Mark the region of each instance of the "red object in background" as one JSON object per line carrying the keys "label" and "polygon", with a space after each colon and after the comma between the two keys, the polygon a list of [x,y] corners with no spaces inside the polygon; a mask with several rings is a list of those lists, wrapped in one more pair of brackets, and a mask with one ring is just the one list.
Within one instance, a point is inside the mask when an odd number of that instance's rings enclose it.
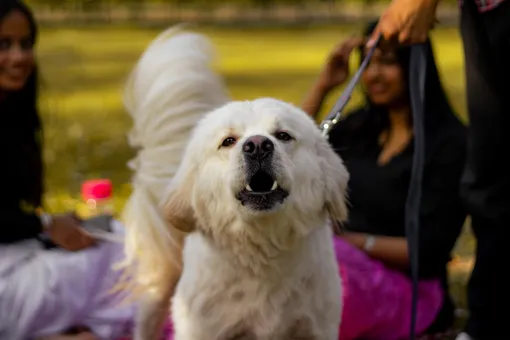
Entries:
{"label": "red object in background", "polygon": [[108,179],[91,179],[93,180],[88,180],[82,183],[81,194],[84,201],[91,199],[96,200],[101,200],[110,198],[112,196],[113,188],[112,182]]}

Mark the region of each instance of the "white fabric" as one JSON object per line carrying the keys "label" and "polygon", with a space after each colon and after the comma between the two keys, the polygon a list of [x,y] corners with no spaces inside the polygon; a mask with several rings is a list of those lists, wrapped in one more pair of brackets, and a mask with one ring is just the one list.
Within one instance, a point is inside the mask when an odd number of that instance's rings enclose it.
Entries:
{"label": "white fabric", "polygon": [[[113,265],[121,260],[123,244],[103,242],[94,247],[78,252],[70,252],[62,250],[45,250],[36,239],[0,247],[0,339],[17,340],[25,340],[44,335],[57,334],[71,327],[79,325],[87,326],[102,339],[114,339],[122,335],[130,324],[135,311],[131,305],[121,304],[120,295],[111,293],[120,273],[111,269]],[[122,225],[114,220],[112,228],[116,234],[122,235]]]}
{"label": "white fabric", "polygon": [[[141,57],[129,79],[125,93],[125,105],[133,120],[134,126],[129,136],[130,145],[139,151],[135,159],[129,162],[130,169],[134,169],[133,192],[124,210],[123,220],[126,224],[127,235],[125,248],[127,256],[125,266],[133,270],[133,274],[138,284],[148,285],[152,282],[163,280],[165,268],[174,264],[171,248],[175,246],[168,232],[168,226],[162,215],[160,204],[164,198],[166,188],[176,172],[192,129],[204,114],[226,103],[230,99],[222,80],[212,69],[213,47],[204,35],[182,31],[178,26],[164,32],[152,42]],[[151,248],[150,252],[143,251]]]}

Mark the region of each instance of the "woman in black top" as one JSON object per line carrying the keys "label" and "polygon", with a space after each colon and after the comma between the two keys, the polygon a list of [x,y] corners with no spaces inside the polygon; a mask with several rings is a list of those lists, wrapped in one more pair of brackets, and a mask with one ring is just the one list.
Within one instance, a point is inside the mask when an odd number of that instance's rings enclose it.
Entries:
{"label": "woman in black top", "polygon": [[4,150],[4,164],[0,169],[4,182],[0,199],[0,206],[4,227],[0,228],[0,244],[8,244],[37,237],[45,228],[54,242],[69,250],[77,250],[86,248],[92,244],[92,239],[82,232],[76,219],[70,215],[41,218],[36,212],[41,205],[43,190],[43,180],[41,142],[41,126],[37,108],[37,74],[33,48],[37,34],[36,24],[27,8],[17,1],[9,0],[0,4],[0,20],[2,27],[0,34],[0,109],[2,116],[0,139],[9,147]]}
{"label": "woman in black top", "polygon": [[[130,306],[117,309],[119,300],[112,304],[114,296],[109,290],[114,282],[108,273],[114,262],[120,260],[123,245],[109,244],[99,244],[94,248],[95,240],[81,228],[79,220],[72,214],[52,216],[41,212],[43,189],[43,171],[41,141],[41,124],[37,109],[37,74],[34,51],[37,34],[37,27],[31,12],[20,0],[1,0],[0,5],[0,111],[2,121],[0,125],[0,141],[3,147],[0,174],[2,181],[0,200],[0,339],[20,340],[42,336],[50,336],[44,339],[64,339],[59,334],[74,326],[84,325],[91,329],[99,328],[104,339],[116,334],[133,315]],[[42,237],[51,239],[58,249],[46,250],[41,241]],[[94,335],[87,331],[65,339],[95,339]]]}
{"label": "woman in black top", "polygon": [[[413,151],[413,127],[408,86],[410,55],[410,47],[401,47],[397,49],[385,48],[377,49],[362,79],[366,99],[365,104],[347,115],[330,133],[330,142],[344,162],[350,174],[349,188],[350,214],[349,220],[338,237],[366,254],[371,260],[382,264],[389,274],[402,273],[405,277],[402,284],[409,282],[409,260],[404,218],[405,204],[409,185]],[[452,325],[454,316],[454,307],[448,294],[447,269],[451,251],[462,228],[466,215],[459,196],[459,182],[464,163],[466,143],[466,129],[453,112],[440,81],[429,40],[426,45],[427,55],[425,97],[426,162],[424,172],[420,225],[419,273],[422,280],[428,282],[439,281],[442,295],[439,308],[422,308],[418,315],[432,314],[431,322],[422,322],[424,331],[431,332],[444,331]],[[351,38],[340,45],[331,55],[322,73],[307,97],[303,107],[314,118],[320,110],[323,100],[330,90],[347,81],[349,56],[354,49],[360,48],[362,58],[365,52],[363,43],[375,27],[375,23],[369,26],[364,33],[364,38]],[[378,339],[376,333],[363,333],[362,326],[352,338],[360,338],[373,334],[367,338]],[[336,250],[340,265],[345,260]],[[401,312],[406,321],[410,310]],[[410,327],[404,326],[403,331],[407,331]]]}

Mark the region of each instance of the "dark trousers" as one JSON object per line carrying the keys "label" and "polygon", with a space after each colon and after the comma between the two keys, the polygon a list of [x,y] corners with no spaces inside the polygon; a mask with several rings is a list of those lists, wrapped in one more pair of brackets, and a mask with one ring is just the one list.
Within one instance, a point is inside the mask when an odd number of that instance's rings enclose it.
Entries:
{"label": "dark trousers", "polygon": [[461,29],[464,46],[468,106],[470,122],[468,133],[468,147],[466,168],[462,180],[462,194],[472,219],[472,227],[477,240],[477,249],[475,265],[468,288],[468,300],[470,316],[466,330],[472,337],[481,340],[494,340],[508,337],[510,326],[510,281],[504,277],[510,266],[510,75],[510,0],[508,0],[493,11],[479,14],[473,0],[464,0],[461,22]]}

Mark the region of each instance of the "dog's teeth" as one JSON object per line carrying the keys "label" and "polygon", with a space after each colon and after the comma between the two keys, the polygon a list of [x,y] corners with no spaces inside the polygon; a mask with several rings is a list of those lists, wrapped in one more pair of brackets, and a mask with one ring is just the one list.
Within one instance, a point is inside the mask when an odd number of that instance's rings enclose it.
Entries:
{"label": "dog's teeth", "polygon": [[245,188],[246,188],[247,191],[253,191],[253,190],[248,183]]}
{"label": "dog's teeth", "polygon": [[271,191],[276,190],[278,185],[276,180],[275,182],[274,180],[274,182],[271,188]]}

